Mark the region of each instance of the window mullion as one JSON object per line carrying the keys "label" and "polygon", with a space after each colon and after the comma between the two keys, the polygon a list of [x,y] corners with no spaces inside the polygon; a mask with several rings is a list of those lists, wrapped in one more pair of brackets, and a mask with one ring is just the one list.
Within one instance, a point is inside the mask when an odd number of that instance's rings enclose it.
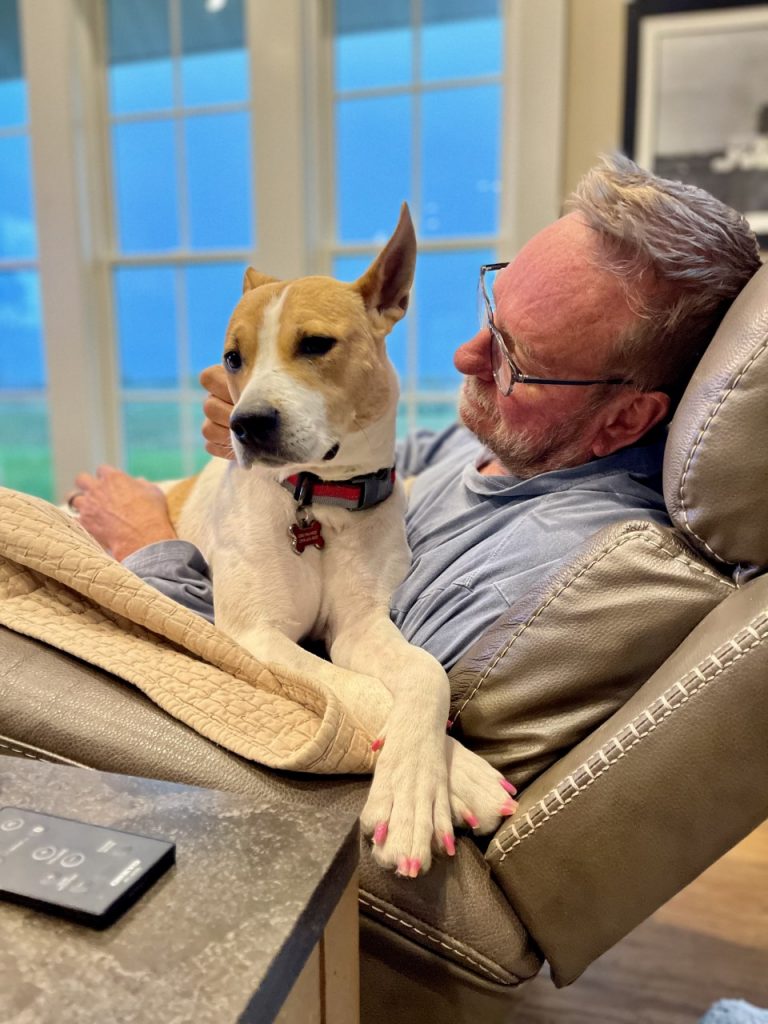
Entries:
{"label": "window mullion", "polygon": [[100,12],[97,0],[57,0],[57,4],[41,4],[36,0],[20,0],[22,41],[29,92],[29,112],[38,239],[55,493],[60,499],[71,486],[76,472],[119,460],[120,447],[116,395],[116,373],[112,346],[108,273],[103,257],[108,241],[104,179],[98,169],[104,162],[98,137],[103,85],[100,62]]}

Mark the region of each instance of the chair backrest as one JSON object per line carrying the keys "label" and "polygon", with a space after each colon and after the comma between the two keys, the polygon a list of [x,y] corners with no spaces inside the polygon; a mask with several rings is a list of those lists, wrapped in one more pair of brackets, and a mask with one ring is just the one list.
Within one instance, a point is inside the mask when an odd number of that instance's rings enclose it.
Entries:
{"label": "chair backrest", "polygon": [[733,303],[694,374],[676,412],[669,431],[664,464],[664,494],[669,513],[690,544],[715,564],[752,570],[768,568],[768,265],[763,265]]}

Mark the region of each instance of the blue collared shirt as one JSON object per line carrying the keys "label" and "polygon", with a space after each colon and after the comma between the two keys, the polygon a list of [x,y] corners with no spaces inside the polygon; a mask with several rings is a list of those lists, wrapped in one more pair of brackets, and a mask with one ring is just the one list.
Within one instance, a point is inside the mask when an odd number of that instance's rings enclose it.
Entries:
{"label": "blue collared shirt", "polygon": [[525,480],[512,476],[483,476],[478,468],[492,456],[467,429],[457,425],[439,434],[413,434],[399,452],[399,471],[403,477],[418,473],[409,494],[407,532],[412,552],[411,572],[392,597],[391,616],[408,640],[424,647],[449,669],[503,612],[548,574],[566,562],[582,544],[604,526],[633,519],[645,519],[669,526],[661,485],[663,440],[635,446],[577,467],[549,472]]}

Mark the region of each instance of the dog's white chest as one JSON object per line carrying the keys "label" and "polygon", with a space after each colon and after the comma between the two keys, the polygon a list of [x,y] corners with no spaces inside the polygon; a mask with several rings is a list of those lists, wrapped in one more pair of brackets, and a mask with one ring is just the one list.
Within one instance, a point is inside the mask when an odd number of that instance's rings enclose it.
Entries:
{"label": "dog's white chest", "polygon": [[[180,534],[200,547],[212,568],[216,623],[234,638],[260,621],[271,623],[296,642],[305,637],[327,637],[340,610],[360,602],[388,605],[390,594],[407,570],[408,556],[402,524],[402,501],[400,493],[376,509],[359,513],[326,505],[313,506],[309,513],[318,525],[302,538],[308,542],[298,554],[296,550],[297,505],[290,492],[274,481],[235,466],[225,467],[215,461],[206,467],[180,522]],[[322,539],[322,549],[311,543],[312,532]]]}

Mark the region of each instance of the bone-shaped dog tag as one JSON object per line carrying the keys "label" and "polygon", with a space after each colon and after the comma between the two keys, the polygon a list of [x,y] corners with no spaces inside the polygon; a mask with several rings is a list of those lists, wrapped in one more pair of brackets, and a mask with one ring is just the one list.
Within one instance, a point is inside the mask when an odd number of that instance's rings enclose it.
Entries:
{"label": "bone-shaped dog tag", "polygon": [[321,549],[325,546],[325,541],[322,535],[322,524],[313,518],[311,514],[304,508],[298,508],[297,513],[297,523],[291,525],[288,530],[293,550],[298,555],[302,554],[305,548],[311,546]]}

